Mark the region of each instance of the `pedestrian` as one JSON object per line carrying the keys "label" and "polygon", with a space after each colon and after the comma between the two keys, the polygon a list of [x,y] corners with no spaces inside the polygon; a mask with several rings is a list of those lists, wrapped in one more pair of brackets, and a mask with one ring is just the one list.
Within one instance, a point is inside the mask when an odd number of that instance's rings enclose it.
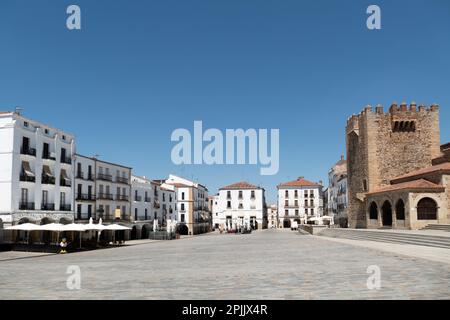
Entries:
{"label": "pedestrian", "polygon": [[63,238],[60,243],[60,249],[61,247],[60,254],[64,254],[67,253],[66,249],[68,244],[66,240],[66,238]]}

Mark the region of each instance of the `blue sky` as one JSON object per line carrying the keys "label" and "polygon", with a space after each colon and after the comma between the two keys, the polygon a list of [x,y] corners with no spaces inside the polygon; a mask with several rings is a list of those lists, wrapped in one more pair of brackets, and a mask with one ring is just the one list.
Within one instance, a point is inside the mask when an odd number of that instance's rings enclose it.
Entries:
{"label": "blue sky", "polygon": [[[0,110],[11,110],[16,106],[22,106],[26,116],[76,134],[78,152],[87,155],[99,154],[102,159],[132,166],[137,174],[159,179],[173,173],[198,180],[215,192],[218,187],[242,180],[264,185],[269,201],[276,201],[275,185],[304,175],[307,179],[326,181],[328,168],[345,152],[344,130],[347,117],[362,110],[365,105],[382,104],[386,110],[393,101],[413,101],[430,105],[435,102],[441,106],[441,142],[450,141],[450,2],[446,0],[347,1],[251,0],[132,0],[70,0],[0,0]],[[260,176],[258,166],[239,165],[217,166],[195,165],[174,166],[170,159],[172,131],[177,128],[193,129],[193,120],[202,120],[205,128],[280,128],[280,170],[276,176]],[[69,31],[66,27],[66,8],[71,4],[80,5],[82,12],[82,31]],[[381,6],[382,30],[371,31],[366,28],[366,9],[371,3]]]}

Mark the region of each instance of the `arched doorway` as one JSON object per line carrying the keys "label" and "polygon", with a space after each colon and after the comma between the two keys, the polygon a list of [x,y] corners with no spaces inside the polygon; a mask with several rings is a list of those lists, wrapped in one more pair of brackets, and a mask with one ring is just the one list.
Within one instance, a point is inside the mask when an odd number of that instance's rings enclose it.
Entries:
{"label": "arched doorway", "polygon": [[179,224],[176,229],[178,234],[183,235],[188,235],[189,229],[188,231],[188,227],[184,224]]}
{"label": "arched doorway", "polygon": [[284,219],[283,222],[283,228],[288,228],[288,230],[291,226],[291,222],[290,219]]}
{"label": "arched doorway", "polygon": [[141,239],[148,239],[149,237],[149,231],[147,226],[145,225],[143,225],[141,231]]}
{"label": "arched doorway", "polygon": [[423,198],[418,202],[417,207],[417,219],[420,220],[437,220],[437,208],[438,210],[437,204],[433,199],[426,197],[427,198]]}
{"label": "arched doorway", "polygon": [[392,207],[389,201],[386,200],[383,205],[382,208],[382,222],[383,226],[392,226]]}
{"label": "arched doorway", "polygon": [[397,201],[396,208],[396,219],[399,220],[405,220],[405,208],[404,203],[402,199],[400,199]]}
{"label": "arched doorway", "polygon": [[137,230],[136,226],[133,226],[130,233],[130,240],[136,240],[137,238]]}
{"label": "arched doorway", "polygon": [[376,203],[374,202],[372,202],[370,206],[369,213],[369,218],[372,220],[377,220],[378,218],[378,208]]}

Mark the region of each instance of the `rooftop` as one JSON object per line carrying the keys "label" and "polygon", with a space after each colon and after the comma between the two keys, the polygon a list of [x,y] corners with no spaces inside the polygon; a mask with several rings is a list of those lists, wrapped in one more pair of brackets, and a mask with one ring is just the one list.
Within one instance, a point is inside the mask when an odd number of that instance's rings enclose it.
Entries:
{"label": "rooftop", "polygon": [[245,181],[241,181],[243,182],[238,182],[221,188],[218,190],[229,190],[246,189],[262,189],[261,187],[251,184]]}
{"label": "rooftop", "polygon": [[304,177],[300,177],[295,180],[279,184],[277,187],[278,188],[289,187],[302,187],[306,186],[311,187],[319,187],[320,185],[321,184],[304,179]]}
{"label": "rooftop", "polygon": [[425,190],[431,192],[442,192],[446,189],[442,186],[431,182],[424,179],[418,179],[416,180],[410,181],[389,185],[378,188],[368,193],[368,195],[374,194],[394,191],[401,190]]}

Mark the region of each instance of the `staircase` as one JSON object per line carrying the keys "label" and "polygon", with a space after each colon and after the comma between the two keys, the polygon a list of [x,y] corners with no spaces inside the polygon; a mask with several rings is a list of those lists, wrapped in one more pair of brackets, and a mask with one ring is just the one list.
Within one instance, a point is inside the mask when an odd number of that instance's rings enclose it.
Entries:
{"label": "staircase", "polygon": [[450,224],[428,224],[427,226],[421,229],[422,230],[434,230],[445,231],[450,232]]}
{"label": "staircase", "polygon": [[389,231],[380,231],[363,229],[325,229],[318,234],[319,236],[323,236],[335,238],[339,238],[355,240],[371,241],[404,244],[425,246],[450,249],[450,237],[441,236],[437,236],[426,234],[408,233]]}

